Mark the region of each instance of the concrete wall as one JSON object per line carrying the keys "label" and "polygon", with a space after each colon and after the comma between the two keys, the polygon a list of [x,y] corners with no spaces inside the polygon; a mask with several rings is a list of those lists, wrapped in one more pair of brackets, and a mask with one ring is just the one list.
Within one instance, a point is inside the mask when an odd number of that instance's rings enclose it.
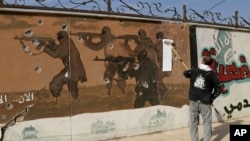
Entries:
{"label": "concrete wall", "polygon": [[[174,48],[187,67],[191,68],[190,61],[198,63],[203,54],[211,54],[217,62],[227,55],[219,55],[218,42],[221,42],[219,36],[215,36],[219,28],[198,27],[194,33],[190,33],[188,24],[161,22],[132,21],[117,19],[105,19],[86,17],[72,17],[26,14],[0,13],[0,20],[0,61],[1,70],[0,77],[0,109],[1,113],[0,122],[3,127],[7,126],[4,139],[10,141],[20,141],[30,137],[39,140],[75,140],[96,140],[135,135],[184,127],[188,126],[188,101],[187,96],[189,81],[181,75],[185,68],[175,53],[168,57],[172,60],[172,71],[166,73],[167,76],[161,77],[164,84],[169,91],[166,99],[160,99],[160,105],[153,106],[147,101],[143,108],[134,108],[136,79],[132,78],[121,82],[121,76],[116,73],[109,78],[114,81],[104,81],[103,76],[110,76],[117,68],[119,64],[109,64],[103,61],[93,61],[97,56],[102,59],[108,56],[114,56],[135,57],[137,48],[144,44],[151,47],[159,47],[156,37],[157,31],[162,31],[166,38],[173,40],[175,44]],[[224,92],[214,103],[220,114],[213,113],[214,121],[230,119],[249,115],[248,106],[248,96],[245,90],[249,82],[249,68],[247,53],[250,49],[242,48],[242,37],[249,37],[249,34],[230,30],[224,34],[232,33],[229,40],[239,43],[230,45],[234,58],[229,64],[218,62],[220,65],[214,67],[225,87]],[[43,47],[38,48],[30,41],[17,39],[23,37],[25,39],[39,36],[41,40],[53,39],[58,46],[57,35],[58,31],[66,31],[72,40],[68,45],[75,45],[80,54],[70,50],[70,59],[79,56],[86,74],[87,81],[78,82],[79,97],[75,99],[71,96],[71,92],[65,84],[58,98],[53,97],[49,88],[52,80],[64,67],[61,59],[51,57],[45,52]],[[147,38],[140,40],[140,45],[135,39],[141,29],[145,31]],[[229,76],[228,73],[238,73],[240,68],[245,77],[240,78]],[[111,35],[101,34],[104,27],[110,30]],[[84,41],[74,34],[79,32],[84,32]],[[190,36],[194,40],[197,46],[190,47]],[[146,48],[150,57],[154,55],[151,48]],[[190,54],[193,50],[197,51],[196,57],[191,57]],[[239,55],[241,60],[236,66],[231,64],[239,59]],[[233,70],[225,71],[223,67],[233,67]],[[28,132],[35,136],[27,136]],[[78,71],[81,66],[76,66]],[[152,45],[148,41],[152,39]],[[155,56],[163,55],[160,53]],[[75,61],[70,64],[74,65]]]}

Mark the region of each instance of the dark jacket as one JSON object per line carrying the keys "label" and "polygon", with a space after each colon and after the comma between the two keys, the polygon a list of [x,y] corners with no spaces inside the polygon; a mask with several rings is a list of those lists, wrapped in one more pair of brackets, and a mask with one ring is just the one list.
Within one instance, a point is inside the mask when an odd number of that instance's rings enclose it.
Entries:
{"label": "dark jacket", "polygon": [[185,72],[183,74],[186,78],[190,78],[189,98],[190,100],[203,103],[204,104],[212,104],[214,99],[220,95],[221,90],[220,83],[215,73],[210,70],[203,70],[199,68],[193,68],[195,69],[183,71]]}

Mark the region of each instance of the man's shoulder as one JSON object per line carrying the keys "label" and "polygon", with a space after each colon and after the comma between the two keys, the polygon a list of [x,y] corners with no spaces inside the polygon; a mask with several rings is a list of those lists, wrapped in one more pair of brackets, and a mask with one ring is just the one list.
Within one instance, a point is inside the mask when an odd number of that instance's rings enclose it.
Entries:
{"label": "man's shoulder", "polygon": [[211,70],[207,71],[209,70],[205,70],[198,68],[194,68],[193,70],[192,68],[193,73],[197,75],[204,75],[208,76],[209,75],[213,75],[213,71],[212,70],[210,71]]}

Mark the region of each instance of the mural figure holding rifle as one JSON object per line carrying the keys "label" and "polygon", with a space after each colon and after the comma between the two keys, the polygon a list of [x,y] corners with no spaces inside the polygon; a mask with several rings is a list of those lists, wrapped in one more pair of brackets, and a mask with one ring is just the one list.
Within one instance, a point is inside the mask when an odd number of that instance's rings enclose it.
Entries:
{"label": "mural figure holding rifle", "polygon": [[[101,33],[95,33],[83,32],[71,33],[71,35],[74,35],[79,37],[79,39],[83,40],[86,47],[92,50],[97,51],[104,49],[104,53],[105,59],[103,59],[95,58],[94,61],[104,61],[105,63],[105,71],[103,75],[103,77],[107,90],[108,90],[107,95],[102,98],[110,98],[111,96],[111,91],[113,83],[113,81],[116,81],[117,83],[118,88],[121,90],[122,94],[121,96],[125,95],[126,81],[120,74],[126,66],[128,62],[130,64],[132,63],[131,59],[134,60],[133,57],[133,52],[130,48],[128,44],[128,40],[137,40],[137,36],[129,35],[124,35],[116,36],[112,35],[111,30],[108,26],[104,26],[102,29]],[[96,37],[99,41],[97,42],[93,41]],[[117,77],[115,78],[116,73]],[[125,59],[129,58],[129,60]]]}
{"label": "mural figure holding rifle", "polygon": [[135,55],[137,55],[144,50],[147,52],[147,58],[149,58],[155,66],[156,75],[157,89],[158,89],[157,92],[161,101],[165,100],[167,96],[168,92],[168,90],[163,82],[163,80],[162,79],[167,76],[170,76],[171,72],[166,72],[162,71],[163,57],[163,42],[164,36],[162,32],[158,32],[156,36],[157,40],[157,41],[154,45],[150,37],[147,37],[147,33],[143,29],[139,29],[138,31],[138,35],[139,39],[137,43],[137,45],[134,51],[135,53]]}
{"label": "mural figure holding rifle", "polygon": [[140,63],[134,63],[132,67],[126,71],[124,73],[125,78],[131,78],[135,77],[136,83],[135,90],[136,94],[133,107],[136,108],[140,108],[144,107],[146,102],[147,102],[148,100],[151,105],[152,106],[160,104],[157,87],[156,76],[156,67],[154,63],[147,57],[147,52],[146,50],[142,50],[138,55],[137,58],[139,62]]}
{"label": "mural figure holding rifle", "polygon": [[36,56],[34,55],[38,55],[42,53],[43,53],[43,51],[39,52],[33,52],[29,47],[25,45],[24,41],[28,41],[33,42],[31,43],[35,46],[35,50],[37,51],[40,51],[43,46],[44,46],[46,42],[55,42],[55,40],[53,38],[49,37],[44,37],[36,36],[32,37],[34,36],[31,37],[31,35],[27,36],[28,35],[24,36],[20,36],[22,37],[15,36],[14,39],[19,40],[22,46],[23,51],[28,54],[31,55]]}
{"label": "mural figure holding rifle", "polygon": [[65,31],[59,31],[57,34],[57,38],[60,43],[58,44],[60,45],[56,45],[55,42],[49,42],[49,43],[45,45],[44,52],[54,58],[60,58],[65,67],[55,76],[54,77],[50,83],[50,90],[53,96],[56,97],[60,96],[60,93],[63,87],[63,85],[67,84],[69,90],[71,95],[74,99],[78,99],[79,96],[78,91],[78,81],[83,82],[87,81],[87,77],[86,74],[85,69],[81,60],[79,52],[74,43],[69,37],[67,32]]}
{"label": "mural figure holding rifle", "polygon": [[[78,82],[86,82],[87,80],[86,72],[80,57],[80,54],[77,48],[65,29],[61,31],[57,32],[57,39],[59,42],[58,46],[57,44],[56,44],[54,39],[49,37],[31,36],[33,34],[25,34],[24,36],[20,37],[17,36],[13,39],[19,40],[22,45],[23,50],[30,55],[39,55],[39,54],[44,52],[48,54],[50,56],[54,58],[58,58],[61,59],[62,63],[63,63],[64,67],[57,75],[55,75],[49,85],[49,88],[51,92],[53,97],[59,97],[61,92],[64,85],[67,84],[69,90],[71,95],[74,99],[78,99],[79,95],[78,90]],[[24,44],[24,41],[31,41],[34,46],[35,44],[35,49],[40,52],[38,53],[33,53],[29,48],[29,47]],[[28,33],[34,33],[30,31],[29,31]]]}

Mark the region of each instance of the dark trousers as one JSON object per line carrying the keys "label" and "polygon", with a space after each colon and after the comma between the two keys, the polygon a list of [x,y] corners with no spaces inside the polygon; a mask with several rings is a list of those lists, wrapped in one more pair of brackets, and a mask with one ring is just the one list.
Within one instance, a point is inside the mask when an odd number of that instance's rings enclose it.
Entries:
{"label": "dark trousers", "polygon": [[71,95],[74,99],[78,99],[79,94],[78,93],[78,82],[74,81],[73,81],[68,77],[66,76],[67,72],[66,68],[65,70],[64,68],[60,73],[53,77],[52,81],[50,83],[50,87],[49,87],[52,94],[52,96],[57,97],[59,97],[61,92],[64,85],[67,84],[68,88],[68,91],[69,89]]}

